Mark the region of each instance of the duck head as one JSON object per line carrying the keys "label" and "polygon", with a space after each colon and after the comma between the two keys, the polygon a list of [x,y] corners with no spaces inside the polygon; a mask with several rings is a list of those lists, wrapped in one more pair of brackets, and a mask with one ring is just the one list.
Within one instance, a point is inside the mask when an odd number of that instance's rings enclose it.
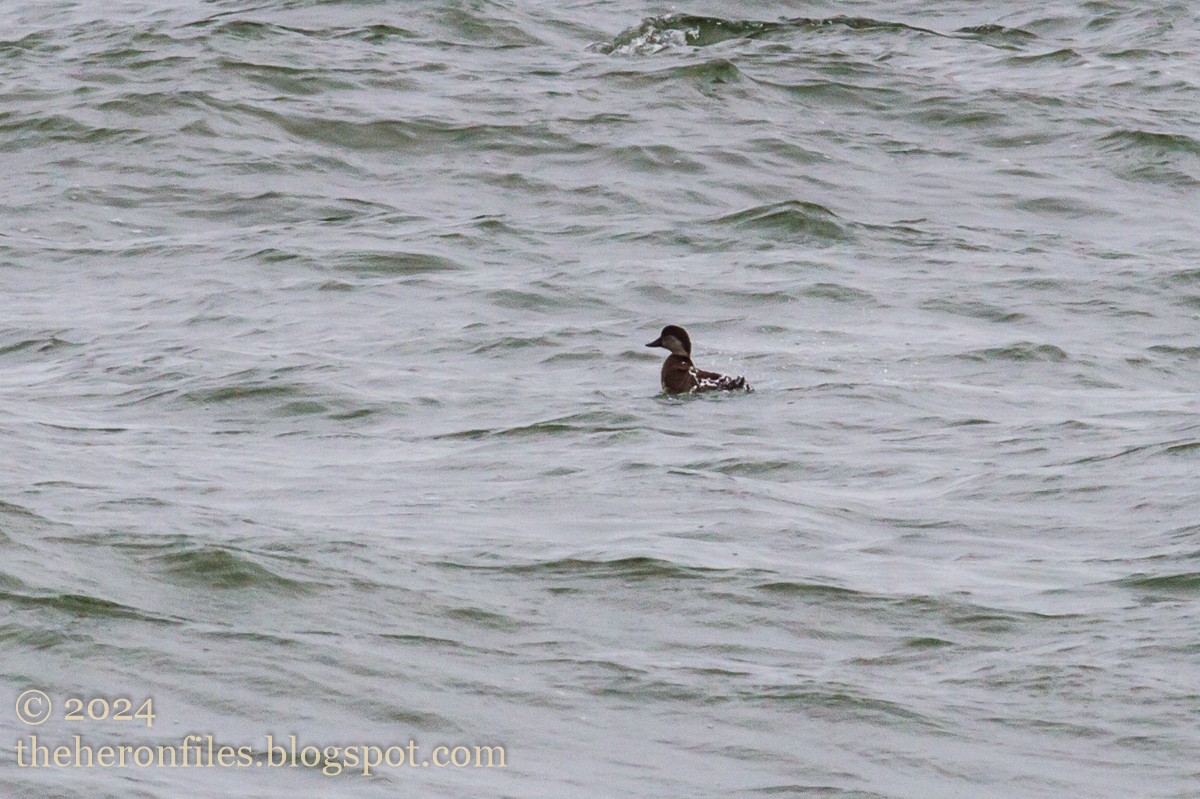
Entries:
{"label": "duck head", "polygon": [[679,356],[690,357],[691,346],[689,336],[683,328],[675,325],[668,325],[662,329],[660,336],[654,341],[645,345],[649,347],[662,347]]}

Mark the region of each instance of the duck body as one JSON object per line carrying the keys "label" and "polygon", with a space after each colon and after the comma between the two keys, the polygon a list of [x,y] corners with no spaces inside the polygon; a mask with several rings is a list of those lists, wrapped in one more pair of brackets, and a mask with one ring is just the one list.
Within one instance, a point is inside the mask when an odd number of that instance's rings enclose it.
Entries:
{"label": "duck body", "polygon": [[698,369],[691,360],[691,349],[690,338],[684,328],[674,325],[664,327],[658,339],[645,345],[649,347],[661,347],[669,350],[670,354],[664,362],[661,373],[661,383],[663,391],[668,394],[685,394],[715,391],[752,390],[745,378],[740,376],[736,377]]}

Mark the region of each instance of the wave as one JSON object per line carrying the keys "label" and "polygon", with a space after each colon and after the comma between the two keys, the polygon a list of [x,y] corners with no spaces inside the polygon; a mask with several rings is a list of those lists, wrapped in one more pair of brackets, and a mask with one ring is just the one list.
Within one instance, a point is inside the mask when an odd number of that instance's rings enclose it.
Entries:
{"label": "wave", "polygon": [[792,18],[779,21],[729,20],[717,17],[681,14],[646,17],[638,26],[627,29],[610,41],[593,45],[592,49],[605,54],[626,55],[645,55],[676,47],[704,47],[735,39],[753,39],[779,33],[810,30],[836,26],[857,30],[909,31],[940,36],[944,35],[935,31],[906,24],[863,17],[836,16],[829,18]]}

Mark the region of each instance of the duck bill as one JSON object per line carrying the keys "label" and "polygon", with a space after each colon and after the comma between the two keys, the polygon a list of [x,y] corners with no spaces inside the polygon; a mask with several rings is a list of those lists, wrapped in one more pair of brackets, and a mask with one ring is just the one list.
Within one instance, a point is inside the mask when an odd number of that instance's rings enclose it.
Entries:
{"label": "duck bill", "polygon": [[663,347],[663,341],[661,336],[654,341],[644,345],[647,347]]}

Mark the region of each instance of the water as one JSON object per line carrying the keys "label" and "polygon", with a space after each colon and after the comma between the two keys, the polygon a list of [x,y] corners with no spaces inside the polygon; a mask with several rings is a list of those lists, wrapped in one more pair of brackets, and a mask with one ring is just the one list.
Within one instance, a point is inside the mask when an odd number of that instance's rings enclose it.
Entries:
{"label": "water", "polygon": [[[1200,495],[1200,338],[1200,84],[1198,14],[1190,4],[901,2],[700,4],[672,9],[626,2],[113,2],[8,3],[0,13],[0,294],[0,630],[4,793],[22,797],[401,796],[1200,797]],[[34,734],[47,743],[175,745],[192,733],[268,756],[267,735],[315,746],[503,745],[505,768],[392,768],[325,776],[320,768],[21,768],[14,745]],[[700,367],[749,376],[755,394],[678,400],[656,395],[661,351],[643,348],[666,322],[688,326]],[[154,699],[155,722],[65,720],[68,698]],[[51,720],[28,728],[11,711],[28,688],[54,701]]]}

